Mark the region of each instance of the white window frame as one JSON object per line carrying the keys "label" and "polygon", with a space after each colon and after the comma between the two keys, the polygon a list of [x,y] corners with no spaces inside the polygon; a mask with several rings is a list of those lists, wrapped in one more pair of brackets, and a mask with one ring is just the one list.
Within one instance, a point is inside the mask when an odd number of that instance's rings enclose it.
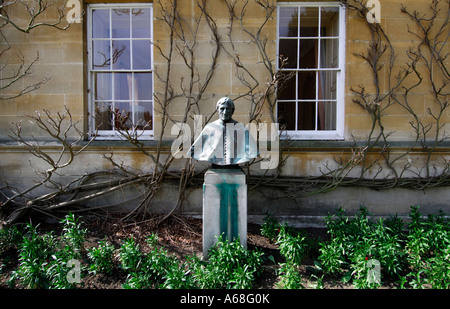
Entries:
{"label": "white window frame", "polygon": [[[280,40],[279,33],[280,23],[279,7],[316,7],[320,9],[322,7],[339,7],[339,20],[338,24],[339,30],[339,36],[337,37],[339,41],[339,47],[338,68],[334,68],[333,70],[337,70],[336,85],[336,130],[288,130],[284,131],[282,137],[297,140],[340,140],[344,139],[345,101],[345,45],[346,41],[345,37],[346,31],[345,27],[346,13],[345,7],[337,2],[278,2],[277,19],[277,59],[279,55],[279,44]],[[282,71],[319,71],[319,69],[297,69],[287,68]],[[315,102],[317,108],[318,98],[317,92],[319,88],[317,84],[320,79],[316,78],[316,91]],[[307,37],[312,39],[316,38],[320,40],[320,31],[318,31],[318,37]],[[316,123],[317,121],[317,109],[316,107]],[[298,111],[296,114],[296,123],[298,116]],[[278,106],[276,110],[278,114]],[[277,60],[277,67],[279,62]]]}
{"label": "white window frame", "polygon": [[[95,97],[93,79],[93,62],[94,54],[93,56],[92,19],[92,12],[94,9],[105,8],[113,9],[138,8],[150,8],[151,30],[150,34],[152,43],[153,41],[153,3],[96,3],[94,4],[88,4],[87,17],[87,41],[88,63],[88,100],[89,122],[89,132],[91,136],[96,134],[96,139],[101,140],[119,140],[123,139],[123,136],[115,130],[98,130],[96,133],[95,115]],[[136,134],[143,140],[154,140],[154,118],[154,98],[152,92],[152,109],[151,113],[152,119],[152,130],[137,130]],[[152,58],[151,69],[143,71],[135,70],[103,70],[100,72],[151,72],[153,75],[154,69],[153,44],[151,44],[151,54]],[[154,89],[154,76],[152,76],[152,89]]]}

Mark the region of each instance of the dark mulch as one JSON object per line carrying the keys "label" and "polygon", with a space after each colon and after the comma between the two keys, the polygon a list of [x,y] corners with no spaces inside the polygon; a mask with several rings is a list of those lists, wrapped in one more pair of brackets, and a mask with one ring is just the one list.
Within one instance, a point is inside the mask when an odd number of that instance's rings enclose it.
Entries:
{"label": "dark mulch", "polygon": [[[83,218],[83,228],[87,229],[85,248],[96,246],[100,240],[108,240],[118,249],[124,240],[132,236],[139,243],[144,251],[150,249],[145,238],[152,233],[157,233],[159,240],[159,245],[164,247],[168,252],[175,255],[183,262],[187,256],[195,255],[202,256],[202,224],[201,219],[187,217],[173,216],[159,225],[157,217],[142,222],[130,224],[122,222],[119,217],[111,216],[107,219],[89,218]],[[277,245],[261,235],[261,227],[256,224],[248,223],[248,248],[262,250],[265,256],[262,273],[254,284],[256,289],[277,289],[279,263],[283,263],[283,259],[279,252]],[[117,267],[115,272],[109,275],[99,274],[90,274],[83,276],[80,288],[91,289],[121,289],[127,277],[126,273]],[[10,249],[0,254],[0,288],[8,288],[7,281],[11,273],[18,267],[18,257],[17,250]],[[32,224],[39,224],[39,230],[43,232],[53,231],[57,236],[62,226],[57,222],[39,221]],[[311,274],[306,268],[314,263],[314,256],[310,255],[305,259],[301,274],[306,287],[315,287],[309,283]],[[327,235],[324,229],[309,228],[304,230],[309,237],[314,238],[326,239]],[[351,286],[342,284],[337,280],[327,280],[323,288],[351,288]]]}

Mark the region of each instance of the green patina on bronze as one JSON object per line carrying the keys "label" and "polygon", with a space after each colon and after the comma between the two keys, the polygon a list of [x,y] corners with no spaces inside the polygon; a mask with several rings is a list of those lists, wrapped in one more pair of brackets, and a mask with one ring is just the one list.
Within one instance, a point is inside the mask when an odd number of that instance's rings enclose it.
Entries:
{"label": "green patina on bronze", "polygon": [[225,239],[231,240],[239,238],[238,225],[238,190],[239,184],[220,183],[215,185],[218,189],[220,193],[220,233]]}

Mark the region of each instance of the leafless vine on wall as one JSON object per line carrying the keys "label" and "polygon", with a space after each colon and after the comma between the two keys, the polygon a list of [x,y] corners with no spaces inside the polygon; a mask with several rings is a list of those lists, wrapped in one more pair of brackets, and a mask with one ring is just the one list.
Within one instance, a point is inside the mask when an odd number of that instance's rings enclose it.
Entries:
{"label": "leafless vine on wall", "polygon": [[[25,211],[32,210],[52,215],[56,210],[75,209],[79,211],[105,210],[113,204],[96,208],[78,207],[91,199],[136,185],[142,190],[136,207],[124,216],[124,220],[144,220],[152,211],[151,205],[163,185],[169,182],[178,187],[178,195],[171,209],[161,217],[161,222],[181,209],[188,188],[201,184],[203,170],[198,170],[191,159],[184,159],[179,170],[173,170],[175,156],[164,143],[168,130],[177,122],[185,123],[200,115],[206,115],[206,123],[212,119],[214,112],[202,110],[202,102],[212,99],[207,89],[217,73],[219,56],[225,55],[231,60],[236,79],[244,90],[231,99],[245,102],[249,105],[248,122],[260,123],[266,121],[276,122],[276,92],[291,76],[282,74],[276,64],[278,60],[269,49],[270,24],[276,17],[276,1],[264,0],[220,1],[228,8],[229,17],[226,32],[219,28],[212,13],[213,5],[205,0],[195,0],[197,16],[184,16],[178,0],[154,2],[155,17],[169,30],[165,41],[153,42],[155,51],[164,62],[156,65],[154,75],[160,87],[154,93],[154,109],[160,124],[155,139],[158,145],[150,147],[141,139],[137,124],[119,132],[122,138],[152,162],[152,168],[144,171],[133,169],[117,157],[113,149],[101,156],[112,166],[110,170],[98,171],[84,175],[65,183],[61,173],[83,151],[90,147],[92,141],[82,143],[83,132],[78,129],[68,109],[64,113],[53,115],[47,111],[30,117],[34,124],[49,135],[57,145],[58,151],[48,154],[48,148],[40,146],[40,141],[23,137],[20,124],[16,125],[12,139],[27,149],[34,157],[47,163],[50,167],[45,171],[36,171],[41,179],[34,186],[24,189],[15,188],[7,180],[3,181],[4,201],[0,206],[6,221],[12,222]],[[398,12],[409,17],[408,31],[415,37],[414,43],[406,52],[407,63],[398,63],[398,48],[381,24],[367,22],[366,0],[340,1],[350,12],[360,18],[370,33],[367,51],[355,55],[362,60],[362,65],[369,66],[373,84],[354,87],[350,90],[353,102],[371,118],[367,136],[363,141],[355,138],[353,147],[343,150],[342,154],[320,168],[321,176],[283,176],[283,168],[289,156],[289,148],[296,144],[288,139],[281,141],[279,164],[277,170],[255,174],[250,165],[246,168],[251,189],[268,187],[280,190],[294,201],[306,196],[328,192],[340,186],[364,186],[379,189],[397,187],[421,189],[434,186],[448,186],[449,162],[443,157],[440,167],[436,164],[440,148],[448,139],[442,118],[448,113],[449,75],[448,62],[449,10],[445,11],[441,1],[432,1],[427,12],[410,11],[403,5]],[[409,116],[413,140],[395,150],[394,133],[384,121],[395,106]],[[252,45],[259,56],[258,70],[244,61],[235,37],[236,28],[247,36],[246,44]],[[433,101],[428,102],[427,117],[423,116],[413,103],[415,88],[428,82]],[[207,69],[200,69],[196,60],[200,53],[200,31],[208,30],[210,59],[201,59],[209,64]],[[249,5],[256,5],[262,14],[258,25],[249,27],[246,20]],[[419,169],[410,159],[413,152],[426,153],[426,158]],[[170,111],[175,104],[183,110],[182,115],[174,116]],[[176,74],[175,68],[182,60],[183,75]],[[47,193],[39,195],[32,194],[42,187],[49,189]],[[80,138],[75,140],[66,133],[70,131],[77,133]],[[114,111],[116,120],[121,118],[120,112]],[[262,82],[260,76],[267,76]]]}
{"label": "leafless vine on wall", "polygon": [[[19,62],[19,66],[15,68],[7,63],[4,59],[11,56],[11,46],[4,32],[5,26],[13,27],[16,31],[23,33],[28,34],[38,27],[50,27],[59,30],[67,30],[71,24],[66,22],[64,7],[56,7],[55,3],[44,0],[27,1],[9,0],[5,0],[0,2],[0,39],[4,46],[0,52],[0,59],[4,60],[0,62],[0,72],[4,72],[0,76],[0,100],[13,99],[39,89],[44,84],[52,77],[44,77],[39,81],[24,86],[19,90],[14,92],[10,90],[31,75],[33,66],[39,59],[39,52],[33,60],[27,63],[23,54],[20,50],[15,56]],[[19,21],[10,14],[10,8],[20,6],[21,10],[25,11],[26,19]],[[46,12],[54,9],[58,12],[56,20],[52,22],[48,21],[45,17]]]}

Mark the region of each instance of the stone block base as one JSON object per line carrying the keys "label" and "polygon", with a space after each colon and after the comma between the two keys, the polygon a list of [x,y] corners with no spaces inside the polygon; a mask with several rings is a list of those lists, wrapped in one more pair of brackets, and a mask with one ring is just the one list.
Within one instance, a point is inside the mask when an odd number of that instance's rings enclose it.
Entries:
{"label": "stone block base", "polygon": [[205,173],[203,189],[203,255],[206,259],[209,249],[216,243],[220,234],[224,239],[231,240],[239,238],[242,245],[247,248],[247,192],[246,177],[243,171],[239,169],[211,169]]}

